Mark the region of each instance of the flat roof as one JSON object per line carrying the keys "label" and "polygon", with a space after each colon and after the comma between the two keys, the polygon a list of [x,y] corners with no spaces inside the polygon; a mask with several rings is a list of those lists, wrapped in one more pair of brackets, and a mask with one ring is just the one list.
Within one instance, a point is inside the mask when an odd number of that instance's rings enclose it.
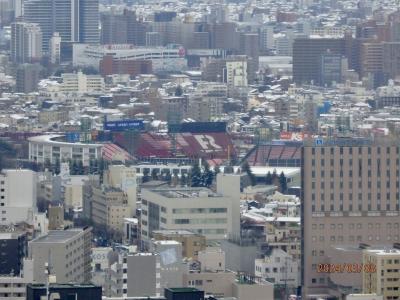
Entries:
{"label": "flat roof", "polygon": [[186,230],[168,230],[164,229],[166,230],[155,230],[154,229],[153,234],[157,233],[162,234],[167,236],[170,235],[189,235],[191,236],[200,235],[193,232]]}
{"label": "flat roof", "polygon": [[55,145],[73,146],[90,147],[101,147],[105,144],[82,143],[73,143],[65,141],[58,141],[54,139],[60,138],[66,136],[64,135],[57,134],[54,134],[50,135],[43,135],[31,137],[27,138],[29,142],[44,143]]}
{"label": "flat roof", "polygon": [[188,188],[176,189],[172,188],[168,189],[163,189],[159,188],[161,189],[151,189],[150,191],[165,197],[168,198],[174,199],[179,198],[193,199],[202,198],[215,198],[224,197],[220,194],[218,194],[209,189],[205,188]]}
{"label": "flat roof", "polygon": [[84,231],[80,228],[78,229],[58,230],[53,230],[49,231],[47,235],[44,235],[32,240],[32,243],[63,243],[73,238]]}
{"label": "flat roof", "polygon": [[201,291],[195,288],[185,287],[181,287],[183,288],[166,288],[166,290],[169,290],[175,293],[180,293],[195,292],[199,292]]}

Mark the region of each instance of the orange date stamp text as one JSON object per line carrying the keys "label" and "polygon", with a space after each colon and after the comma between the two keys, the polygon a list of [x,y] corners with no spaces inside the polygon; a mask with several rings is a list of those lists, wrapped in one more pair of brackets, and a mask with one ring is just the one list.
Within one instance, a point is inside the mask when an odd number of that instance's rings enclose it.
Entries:
{"label": "orange date stamp text", "polygon": [[363,272],[368,273],[375,273],[376,271],[376,265],[374,264],[366,263],[368,264],[356,263],[344,263],[340,264],[337,263],[333,264],[318,264],[317,271],[319,273],[359,273]]}

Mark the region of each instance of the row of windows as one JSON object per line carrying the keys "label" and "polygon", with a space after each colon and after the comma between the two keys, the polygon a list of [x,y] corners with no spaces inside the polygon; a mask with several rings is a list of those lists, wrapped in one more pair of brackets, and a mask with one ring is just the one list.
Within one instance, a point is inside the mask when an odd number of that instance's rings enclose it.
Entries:
{"label": "row of windows", "polygon": [[225,213],[227,212],[227,208],[181,208],[179,209],[174,209],[172,210],[173,214],[193,214],[212,213]]}
{"label": "row of windows", "polygon": [[[330,236],[329,241],[332,242],[343,242],[345,241],[344,236]],[[316,237],[318,236],[312,236],[312,242],[317,242],[317,240],[320,242],[326,242],[324,241],[329,239],[328,238],[324,236],[319,236],[319,238]],[[363,237],[359,236],[348,236],[348,241],[351,242],[355,242],[357,238],[357,241],[361,241]],[[399,237],[400,236],[396,235],[392,237],[391,235],[386,235],[386,239],[389,241],[393,240],[394,241],[399,241]],[[372,241],[374,240],[378,241],[381,240],[381,236],[379,235],[375,236],[369,235],[368,237],[368,241]]]}
{"label": "row of windows", "polygon": [[174,224],[225,224],[227,223],[227,219],[225,218],[210,218],[206,219],[176,219],[174,220]]}
{"label": "row of windows", "polygon": [[[372,160],[371,158],[367,158],[367,163],[368,167],[372,166],[372,165],[373,160],[379,168],[381,165],[381,159],[379,158]],[[346,165],[351,167],[352,166],[353,166],[353,158],[348,158],[350,159],[346,159]],[[358,159],[358,166],[361,170],[364,165],[365,167],[365,162],[361,159]],[[386,165],[390,167],[394,160],[387,158],[386,161]],[[330,163],[331,168],[335,165],[335,161],[332,157],[329,161]],[[345,159],[341,158],[339,160],[339,164],[341,168],[342,168],[344,164],[344,160]],[[320,159],[320,164],[321,166],[325,166],[325,159],[321,158],[323,159]],[[311,162],[313,167],[315,167],[316,163],[316,159],[312,159]],[[396,159],[396,165],[400,164],[400,159]],[[354,160],[355,161],[357,162],[357,160]]]}
{"label": "row of windows", "polygon": [[[341,189],[345,188],[344,187],[344,182],[342,181],[337,181],[331,180],[329,185],[330,189],[334,189],[336,184]],[[358,188],[361,189],[363,188],[363,184],[362,180],[358,180]],[[381,181],[376,181],[376,186],[378,189],[382,187],[382,185]],[[347,184],[350,189],[354,188],[353,187],[353,181],[348,181]],[[325,189],[325,181],[321,181],[320,183],[320,187],[321,189]],[[367,183],[368,189],[372,189],[372,183],[373,182],[369,181]],[[386,183],[386,188],[390,188],[392,182],[388,181]],[[314,190],[316,187],[316,183],[314,180],[312,183],[312,189]],[[400,188],[400,182],[396,181],[396,188]]]}
{"label": "row of windows", "polygon": [[[349,229],[353,229],[357,228],[358,229],[362,229],[363,225],[362,223],[353,224],[355,223],[349,223],[347,227]],[[386,229],[389,229],[393,228],[398,229],[399,227],[399,223],[387,223],[386,225]],[[374,225],[373,223],[368,223],[368,229],[373,229],[374,227],[377,229],[380,229],[381,227],[381,223],[375,223],[375,226]],[[331,229],[343,229],[343,224],[330,224],[329,227]],[[312,229],[315,230],[319,227],[320,231],[321,230],[325,229],[325,224],[319,224],[319,226],[316,224],[312,224]]]}
{"label": "row of windows", "polygon": [[[379,203],[382,197],[382,193],[378,192],[374,195],[376,195],[376,201],[377,199]],[[325,194],[321,193],[319,196],[321,202],[324,202],[325,198]],[[339,193],[339,198],[341,202],[342,203],[344,199],[344,193]],[[360,202],[362,202],[363,197],[362,193],[358,193],[357,195]],[[330,200],[333,201],[336,199],[334,193],[330,193]],[[353,200],[353,193],[350,193],[346,196],[348,196],[348,200],[351,201]],[[316,199],[316,194],[313,193],[311,196],[312,200],[313,205]],[[386,200],[390,200],[391,199],[391,195],[390,193],[386,193]],[[370,200],[372,200],[372,193],[368,193],[367,196],[369,201]],[[396,199],[400,199],[400,193],[396,193],[395,195]]]}
{"label": "row of windows", "polygon": [[[359,181],[361,181],[363,173],[364,175],[365,173],[365,171],[364,173],[360,167],[357,177],[359,178]],[[323,180],[325,176],[325,170],[321,170],[320,172],[321,180]],[[381,177],[382,174],[379,168],[374,175],[374,176]],[[312,169],[311,176],[314,180],[316,177],[316,171]],[[353,170],[349,170],[348,175],[349,177],[353,177],[355,175],[354,174]],[[335,174],[334,170],[330,170],[330,172],[329,173],[331,178],[334,178]],[[372,177],[372,173],[371,169],[368,169],[367,173],[368,177]],[[342,169],[340,169],[339,174],[340,177],[344,177],[344,173]],[[386,176],[389,177],[391,176],[390,170],[387,170],[386,172]],[[398,175],[399,171],[400,170],[396,169],[396,175]]]}
{"label": "row of windows", "polygon": [[[360,147],[356,148],[350,147],[339,147],[339,151],[342,156],[344,153],[344,148],[348,149],[348,154],[353,154],[353,149],[357,149],[358,154],[362,154],[363,152],[363,148],[366,149],[366,147]],[[381,154],[382,152],[382,148],[386,148],[386,154],[390,154],[394,148],[392,147],[382,147],[378,146],[377,148],[376,146],[377,154]],[[330,147],[329,150],[330,155],[334,155],[334,153],[335,147]],[[327,148],[322,147],[318,149],[322,150],[321,151],[321,155],[325,155],[325,149],[329,149]],[[372,147],[368,147],[367,150],[368,154],[372,154]],[[396,146],[396,154],[400,154],[400,148]],[[312,148],[312,154],[315,155],[316,151],[315,152],[316,148]]]}
{"label": "row of windows", "polygon": [[[349,204],[348,208],[344,209],[343,201],[341,200],[339,207],[336,206],[336,209],[334,204],[329,205],[331,206],[326,206],[322,203],[317,211],[316,206],[314,200],[313,203],[312,208],[312,212],[338,212],[336,211],[344,212],[344,211],[348,212],[348,211],[352,212],[357,210],[361,212],[361,211],[365,211],[361,202],[358,203],[358,206],[352,205],[354,204]],[[400,204],[397,203],[395,207],[390,205],[388,202],[386,205],[386,209],[383,205],[382,207],[379,199],[376,208],[374,205],[374,210],[378,212],[381,211],[386,212],[392,210],[399,211],[400,209]],[[373,208],[371,202],[372,201],[368,201],[367,210],[369,212],[373,210]]]}

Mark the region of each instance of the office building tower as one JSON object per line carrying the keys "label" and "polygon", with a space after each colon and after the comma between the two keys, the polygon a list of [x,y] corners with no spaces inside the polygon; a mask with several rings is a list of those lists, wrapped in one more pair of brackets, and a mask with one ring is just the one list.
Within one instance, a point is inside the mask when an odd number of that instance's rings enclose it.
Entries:
{"label": "office building tower", "polygon": [[342,55],[346,55],[345,39],[327,38],[299,38],[294,40],[293,47],[293,80],[297,83],[309,83],[320,84],[319,72],[320,68],[321,56],[326,53]]}
{"label": "office building tower", "polygon": [[330,140],[323,140],[307,141],[302,150],[302,204],[301,208],[302,226],[302,283],[305,295],[333,293],[334,285],[340,293],[351,293],[354,286],[354,281],[346,281],[343,286],[329,284],[331,278],[329,273],[321,271],[318,267],[327,262],[336,265],[340,265],[355,260],[346,260],[337,255],[328,255],[333,247],[339,247],[345,245],[356,248],[360,245],[377,245],[395,243],[399,241],[399,190],[400,146],[390,141],[374,141],[362,138],[339,138]]}
{"label": "office building tower", "polygon": [[42,31],[43,38],[42,43],[44,53],[49,50],[49,43],[54,32],[58,32],[63,42],[98,43],[100,38],[99,33],[99,4],[98,0],[27,0],[24,4],[24,17],[25,21],[39,24]]}
{"label": "office building tower", "polygon": [[254,71],[258,71],[259,49],[259,37],[258,33],[241,33],[240,38],[240,53],[247,56],[247,57],[252,58],[252,60]]}
{"label": "office building tower", "polygon": [[229,22],[210,24],[207,31],[211,33],[211,48],[222,49],[236,50],[239,46],[239,35],[236,29],[236,24]]}
{"label": "office building tower", "polygon": [[274,26],[272,25],[267,25],[259,29],[259,41],[260,49],[263,50],[270,50],[274,48]]}
{"label": "office building tower", "polygon": [[59,230],[49,231],[47,235],[41,236],[29,242],[29,256],[34,262],[34,281],[38,283],[46,283],[46,276],[45,272],[46,264],[48,264],[51,275],[56,277],[56,282],[61,284],[70,282],[83,283],[89,283],[91,276],[91,250],[92,228],[86,227],[84,228],[78,228],[63,230]]}
{"label": "office building tower", "polygon": [[345,64],[346,60],[342,55],[338,54],[333,54],[327,53],[321,55],[320,68],[320,84],[323,86],[330,86],[334,83],[340,83],[342,80],[342,73],[347,69]]}
{"label": "office building tower", "polygon": [[360,74],[363,78],[371,74],[377,74],[383,72],[383,43],[373,42],[367,43],[361,43],[360,56],[360,68],[361,66]]}
{"label": "office building tower", "polygon": [[161,11],[159,12],[155,12],[154,15],[154,22],[169,22],[173,21],[173,20],[177,15],[177,13],[173,11]]}
{"label": "office building tower", "polygon": [[100,39],[99,24],[99,0],[79,0],[79,42],[84,43],[94,44],[98,44]]}
{"label": "office building tower", "polygon": [[[3,170],[0,174],[0,203],[2,214],[0,221],[0,225],[8,225],[23,222],[27,222],[33,219],[33,213],[37,211],[36,204],[36,193],[37,177],[36,173],[30,170],[21,169],[17,170]],[[25,188],[21,189],[21,183],[22,183]]]}
{"label": "office building tower", "polygon": [[162,46],[162,40],[161,36],[159,32],[146,32],[146,46],[151,47],[155,47]]}
{"label": "office building tower", "polygon": [[15,21],[14,20],[14,11],[13,4],[11,0],[0,0],[0,25],[1,29],[3,26],[9,26],[11,22]]}
{"label": "office building tower", "polygon": [[127,44],[127,20],[126,15],[122,15],[111,13],[109,14],[103,14],[101,17],[101,44]]}
{"label": "office building tower", "polygon": [[14,231],[13,228],[10,230],[0,231],[0,246],[1,250],[0,255],[0,275],[4,275],[19,276],[23,268],[23,260],[27,253],[27,236],[26,232],[20,231]]}
{"label": "office building tower", "polygon": [[400,75],[400,42],[394,42],[392,43],[383,43],[383,70],[388,78],[389,79],[394,79],[398,76]]}
{"label": "office building tower", "polygon": [[146,32],[147,32],[151,31],[148,24],[142,21],[143,20],[138,20],[136,15],[134,11],[126,10],[125,9],[123,14],[126,20],[127,24],[127,43],[132,44],[138,46],[144,46],[146,43]]}
{"label": "office building tower", "polygon": [[16,22],[11,24],[11,58],[14,63],[30,63],[39,62],[42,57],[42,35],[41,30],[38,24],[27,23],[21,22]]}

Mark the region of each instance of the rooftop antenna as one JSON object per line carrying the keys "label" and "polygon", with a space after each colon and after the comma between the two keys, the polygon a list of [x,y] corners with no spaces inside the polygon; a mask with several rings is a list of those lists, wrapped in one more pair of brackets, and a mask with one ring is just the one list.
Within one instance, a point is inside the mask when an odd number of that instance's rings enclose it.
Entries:
{"label": "rooftop antenna", "polygon": [[48,257],[48,262],[45,263],[45,269],[46,283],[46,299],[50,299],[50,291],[49,287],[50,283],[51,269],[52,269],[51,264],[51,251],[49,248]]}

